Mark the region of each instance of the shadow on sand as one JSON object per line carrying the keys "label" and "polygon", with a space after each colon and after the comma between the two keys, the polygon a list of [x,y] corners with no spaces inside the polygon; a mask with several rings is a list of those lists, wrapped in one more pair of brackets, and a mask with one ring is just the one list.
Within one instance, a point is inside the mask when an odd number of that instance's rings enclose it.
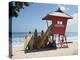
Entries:
{"label": "shadow on sand", "polygon": [[28,50],[24,50],[24,53],[30,53],[37,52],[46,51],[50,50],[48,51],[52,50],[56,50],[58,48],[51,48],[53,47],[47,48],[49,47],[45,48],[37,49]]}

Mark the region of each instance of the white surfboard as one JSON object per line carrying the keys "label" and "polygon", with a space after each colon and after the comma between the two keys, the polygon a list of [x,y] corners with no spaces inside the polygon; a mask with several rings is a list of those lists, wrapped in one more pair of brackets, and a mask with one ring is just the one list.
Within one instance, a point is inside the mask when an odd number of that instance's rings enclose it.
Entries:
{"label": "white surfboard", "polygon": [[28,35],[30,36],[25,37],[24,45],[24,49],[26,49],[27,48],[30,41],[31,39],[32,41],[32,35]]}

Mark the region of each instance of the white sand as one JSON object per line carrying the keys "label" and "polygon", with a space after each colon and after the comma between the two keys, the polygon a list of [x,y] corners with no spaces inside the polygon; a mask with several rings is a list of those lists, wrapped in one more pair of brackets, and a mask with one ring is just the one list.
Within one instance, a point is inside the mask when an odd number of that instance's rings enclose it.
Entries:
{"label": "white sand", "polygon": [[45,57],[49,57],[60,56],[64,56],[73,55],[77,55],[78,53],[78,46],[77,39],[76,41],[72,41],[74,42],[69,44],[69,48],[64,48],[53,50],[43,51],[37,52],[27,53],[25,54],[23,50],[25,50],[23,48],[25,47],[21,46],[23,47],[14,47],[13,50],[13,57],[11,58],[15,59],[26,58],[32,58]]}

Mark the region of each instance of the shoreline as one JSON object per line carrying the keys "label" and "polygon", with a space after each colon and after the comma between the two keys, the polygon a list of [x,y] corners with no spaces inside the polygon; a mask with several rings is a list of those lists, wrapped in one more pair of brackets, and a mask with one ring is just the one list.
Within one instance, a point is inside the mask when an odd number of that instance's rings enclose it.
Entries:
{"label": "shoreline", "polygon": [[[20,47],[24,45],[24,37],[15,37],[17,38],[12,38],[13,43],[12,44],[13,47],[17,47],[15,46]],[[67,41],[70,42],[77,41],[78,40],[78,36],[70,36],[72,37],[67,37]],[[16,41],[17,40],[19,41]]]}

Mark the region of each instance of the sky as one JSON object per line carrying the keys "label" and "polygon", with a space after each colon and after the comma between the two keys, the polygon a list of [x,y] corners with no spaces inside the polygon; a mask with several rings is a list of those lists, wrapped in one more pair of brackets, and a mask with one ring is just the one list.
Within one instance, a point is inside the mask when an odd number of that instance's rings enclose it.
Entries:
{"label": "sky", "polygon": [[[78,16],[77,18],[78,10],[78,6],[76,5],[68,5],[56,4],[52,4],[38,3],[29,3],[31,4],[27,7],[24,7],[24,9],[21,9],[19,13],[19,15],[16,19],[16,17],[12,17],[12,32],[34,32],[35,29],[37,29],[39,33],[42,29],[43,30],[46,31],[47,29],[47,24],[45,20],[42,20],[42,18],[46,16],[49,12],[55,11],[59,8],[57,7],[60,7],[62,11],[63,11],[69,15],[73,17],[73,19],[69,19],[67,24],[66,31],[67,32],[77,32],[78,30]],[[48,21],[48,25],[52,24],[51,23],[51,21]]]}

